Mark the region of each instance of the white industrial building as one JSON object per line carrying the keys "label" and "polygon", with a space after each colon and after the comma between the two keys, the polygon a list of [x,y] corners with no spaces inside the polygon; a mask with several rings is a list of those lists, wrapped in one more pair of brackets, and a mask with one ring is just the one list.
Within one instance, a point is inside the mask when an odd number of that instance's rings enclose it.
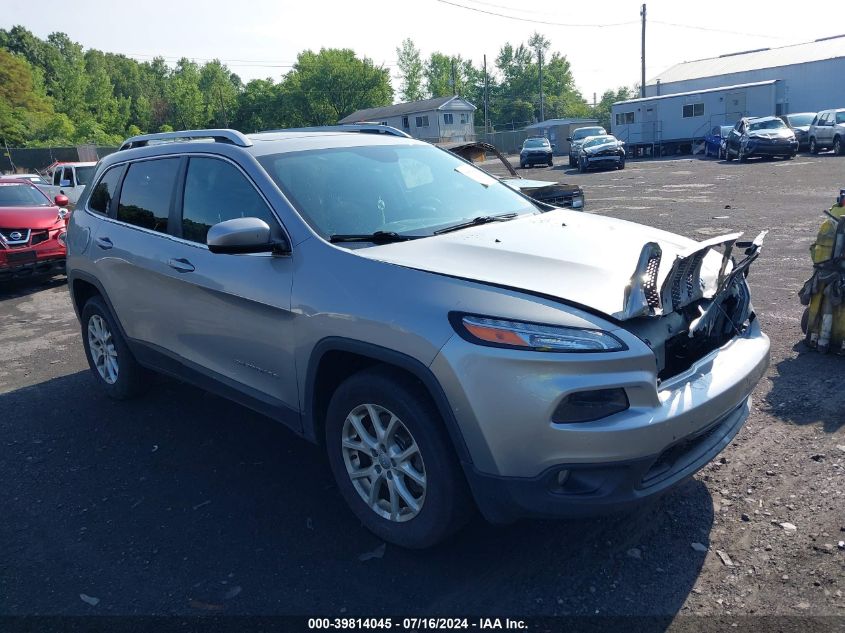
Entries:
{"label": "white industrial building", "polygon": [[743,116],[761,116],[802,112],[816,112],[823,109],[845,106],[845,35],[784,47],[755,50],[677,64],[646,83],[645,98],[629,100],[613,104],[611,119],[612,132],[633,147],[653,145],[678,147],[700,139],[716,125],[732,123]]}

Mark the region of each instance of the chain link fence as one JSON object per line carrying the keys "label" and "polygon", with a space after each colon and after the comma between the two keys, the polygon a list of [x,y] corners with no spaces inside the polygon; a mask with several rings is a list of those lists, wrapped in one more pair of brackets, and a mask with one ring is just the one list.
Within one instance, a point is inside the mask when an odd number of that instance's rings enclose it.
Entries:
{"label": "chain link fence", "polygon": [[73,147],[15,148],[9,148],[3,147],[0,151],[0,173],[8,175],[19,173],[40,173],[49,166],[56,162],[94,162],[107,155],[117,151],[118,147],[111,147],[88,145],[81,145]]}

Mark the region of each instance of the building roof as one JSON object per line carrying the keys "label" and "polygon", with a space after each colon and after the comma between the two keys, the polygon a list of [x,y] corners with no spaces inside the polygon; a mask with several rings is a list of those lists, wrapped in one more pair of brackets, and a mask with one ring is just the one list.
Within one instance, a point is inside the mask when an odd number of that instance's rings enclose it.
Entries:
{"label": "building roof", "polygon": [[778,80],[767,80],[756,82],[724,86],[713,88],[677,93],[673,93],[648,97],[643,97],[616,102],[612,104],[613,106],[638,103],[673,98],[697,95],[701,94],[725,91],[775,84]]}
{"label": "building roof", "polygon": [[526,126],[526,129],[532,129],[563,125],[589,123],[598,123],[598,119],[568,118],[563,119],[561,118],[557,118],[553,119],[549,119]]}
{"label": "building roof", "polygon": [[340,124],[368,121],[381,120],[391,117],[420,112],[445,109],[450,102],[458,100],[469,106],[473,111],[477,109],[473,104],[458,96],[448,96],[416,101],[360,110],[355,112],[340,120]]}
{"label": "building roof", "polygon": [[761,69],[780,67],[811,62],[845,57],[845,35],[828,38],[824,38],[810,42],[776,48],[769,48],[724,55],[717,57],[685,62],[675,65],[647,82],[650,87],[658,80],[663,84]]}

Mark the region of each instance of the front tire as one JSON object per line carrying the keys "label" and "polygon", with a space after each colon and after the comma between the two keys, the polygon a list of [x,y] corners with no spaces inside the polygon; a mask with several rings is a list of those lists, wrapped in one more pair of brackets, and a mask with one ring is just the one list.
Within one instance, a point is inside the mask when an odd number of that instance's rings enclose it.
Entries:
{"label": "front tire", "polygon": [[137,362],[122,335],[110,311],[101,297],[95,296],[88,300],[82,311],[81,318],[84,351],[90,368],[97,382],[109,397],[118,400],[130,399],[144,392],[149,384],[150,373]]}
{"label": "front tire", "polygon": [[390,371],[380,368],[360,371],[343,382],[330,399],[325,427],[326,446],[330,465],[342,496],[360,521],[372,532],[384,540],[406,548],[426,548],[441,542],[462,527],[471,515],[473,506],[462,471],[437,409],[418,382]]}
{"label": "front tire", "polygon": [[748,162],[748,156],[741,148],[738,152],[738,158],[739,162],[744,163]]}
{"label": "front tire", "polygon": [[845,152],[845,147],[843,147],[840,136],[836,136],[833,141],[833,145],[832,148],[835,155],[842,156]]}
{"label": "front tire", "polygon": [[619,162],[618,167],[619,170],[624,170],[625,166],[625,161],[624,159]]}
{"label": "front tire", "polygon": [[811,137],[809,143],[809,152],[814,155],[818,154],[819,150],[814,137]]}
{"label": "front tire", "polygon": [[585,161],[584,160],[580,160],[578,165],[579,171],[581,174],[586,173],[587,169],[587,166]]}

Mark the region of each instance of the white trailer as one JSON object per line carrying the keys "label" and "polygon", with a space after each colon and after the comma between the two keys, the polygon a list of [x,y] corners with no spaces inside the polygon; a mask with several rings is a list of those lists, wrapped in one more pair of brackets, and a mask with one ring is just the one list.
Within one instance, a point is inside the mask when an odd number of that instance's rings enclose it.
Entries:
{"label": "white trailer", "polygon": [[753,83],[734,85],[682,93],[631,99],[613,104],[611,111],[611,129],[613,135],[625,142],[630,152],[650,154],[656,155],[681,151],[688,151],[716,126],[735,123],[740,117],[775,115],[782,84],[779,80],[768,80]]}

